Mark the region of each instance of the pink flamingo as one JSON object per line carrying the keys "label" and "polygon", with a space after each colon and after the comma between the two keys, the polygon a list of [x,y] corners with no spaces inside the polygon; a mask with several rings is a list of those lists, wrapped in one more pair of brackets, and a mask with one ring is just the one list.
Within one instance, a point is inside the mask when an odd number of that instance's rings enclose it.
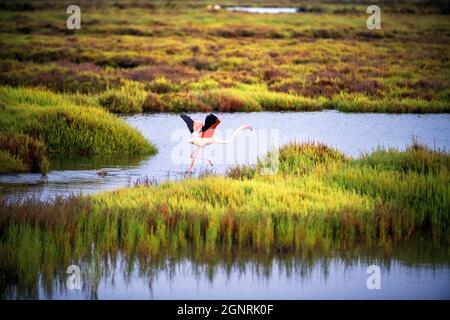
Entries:
{"label": "pink flamingo", "polygon": [[[252,130],[252,127],[249,125],[241,125],[233,134],[230,139],[226,140],[220,140],[214,136],[215,130],[221,121],[213,114],[211,112],[205,119],[205,124],[197,120],[194,120],[185,114],[181,114],[180,117],[185,121],[192,136],[187,142],[198,147],[191,153],[190,157],[192,161],[189,169],[189,173],[191,173],[195,162],[199,152],[203,147],[216,143],[220,144],[224,144],[228,143],[233,140],[239,131],[247,129]],[[207,159],[207,160],[212,167],[213,164],[211,160]]]}

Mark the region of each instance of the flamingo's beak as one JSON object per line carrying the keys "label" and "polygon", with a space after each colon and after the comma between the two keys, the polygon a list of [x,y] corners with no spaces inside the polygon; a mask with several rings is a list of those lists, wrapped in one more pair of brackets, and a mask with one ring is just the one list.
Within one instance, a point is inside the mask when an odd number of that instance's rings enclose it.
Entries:
{"label": "flamingo's beak", "polygon": [[243,126],[245,127],[243,128],[248,129],[251,131],[253,131],[253,130],[252,126],[248,125]]}

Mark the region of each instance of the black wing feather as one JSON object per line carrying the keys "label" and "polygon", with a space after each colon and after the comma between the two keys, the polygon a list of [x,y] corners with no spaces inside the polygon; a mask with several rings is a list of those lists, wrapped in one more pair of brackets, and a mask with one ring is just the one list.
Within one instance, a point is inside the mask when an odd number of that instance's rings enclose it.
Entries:
{"label": "black wing feather", "polygon": [[217,121],[221,122],[220,121],[214,114],[210,113],[205,119],[205,122],[202,128],[201,132],[204,132],[217,123]]}
{"label": "black wing feather", "polygon": [[193,128],[194,122],[189,116],[188,116],[184,114],[180,114],[180,117],[184,120],[187,125],[188,128],[191,133],[195,132],[194,131],[194,126]]}

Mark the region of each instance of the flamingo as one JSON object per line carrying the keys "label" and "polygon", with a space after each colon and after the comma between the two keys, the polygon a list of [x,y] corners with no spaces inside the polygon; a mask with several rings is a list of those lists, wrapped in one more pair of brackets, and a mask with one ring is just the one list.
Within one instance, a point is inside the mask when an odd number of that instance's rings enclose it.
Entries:
{"label": "flamingo", "polygon": [[[185,114],[181,114],[180,116],[186,123],[188,128],[192,135],[190,140],[185,141],[198,147],[192,152],[190,156],[191,160],[191,164],[189,169],[189,173],[192,173],[192,169],[195,163],[197,157],[200,150],[206,146],[217,143],[218,144],[226,144],[233,140],[237,134],[241,130],[252,130],[252,126],[245,124],[240,126],[233,134],[228,140],[223,140],[219,139],[214,136],[215,130],[221,121],[212,113],[206,116],[204,124],[198,120],[194,120],[190,117]],[[207,160],[212,167],[213,164],[211,160],[207,159]]]}

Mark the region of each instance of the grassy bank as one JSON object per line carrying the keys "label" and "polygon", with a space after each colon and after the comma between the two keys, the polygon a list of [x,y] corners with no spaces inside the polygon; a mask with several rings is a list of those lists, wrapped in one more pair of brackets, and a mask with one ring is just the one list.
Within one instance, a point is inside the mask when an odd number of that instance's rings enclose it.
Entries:
{"label": "grassy bank", "polygon": [[126,154],[150,154],[156,152],[156,148],[145,139],[141,134],[113,115],[91,104],[88,97],[80,95],[68,95],[56,94],[46,89],[14,88],[1,86],[0,94],[0,173],[28,171],[45,173],[48,168],[48,159],[55,155],[89,155],[121,153]]}
{"label": "grassy bank", "polygon": [[[33,5],[24,7],[10,5],[0,6],[0,84],[15,86],[44,86],[55,92],[88,94],[96,103],[113,112],[129,113],[147,111],[157,112],[202,111],[316,110],[333,109],[349,112],[415,112],[420,113],[449,112],[450,64],[444,52],[449,52],[450,24],[445,3],[435,2],[431,5],[383,3],[382,30],[368,30],[366,26],[366,5],[343,3],[305,3],[298,14],[251,14],[225,11],[211,12],[206,9],[206,2],[128,2],[120,4],[107,1],[94,5],[82,1],[82,29],[74,31],[65,30],[65,11],[62,3],[52,2],[46,6]],[[299,7],[297,2],[285,1],[282,5]],[[270,1],[260,1],[260,5],[281,5]]]}
{"label": "grassy bank", "polygon": [[27,201],[21,204],[4,202],[0,206],[0,272],[4,281],[18,281],[24,284],[34,282],[41,271],[50,278],[61,265],[65,266],[84,258],[94,256],[101,260],[122,254],[128,259],[156,259],[166,254],[175,256],[188,253],[194,257],[217,257],[218,253],[232,255],[242,251],[265,254],[294,253],[301,256],[309,253],[350,252],[358,247],[383,249],[388,253],[395,246],[418,238],[436,247],[449,245],[450,239],[450,156],[445,153],[431,151],[417,144],[404,151],[380,150],[359,159],[348,158],[337,151],[320,144],[290,144],[280,149],[278,173],[271,176],[260,176],[259,170],[266,160],[261,160],[255,167],[233,168],[227,177],[212,176],[148,186],[143,185],[87,197],[76,197],[65,200],[59,198],[55,203]]}

